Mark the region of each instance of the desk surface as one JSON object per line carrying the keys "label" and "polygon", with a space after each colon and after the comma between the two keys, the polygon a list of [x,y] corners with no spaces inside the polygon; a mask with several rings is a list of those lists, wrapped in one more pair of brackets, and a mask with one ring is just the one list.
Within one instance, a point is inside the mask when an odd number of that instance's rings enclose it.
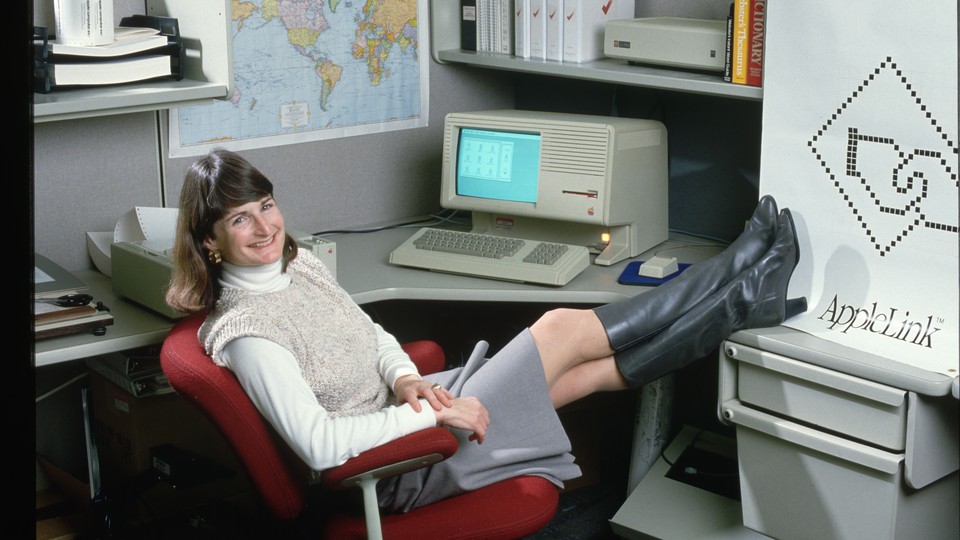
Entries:
{"label": "desk surface", "polygon": [[[416,228],[398,228],[369,233],[332,234],[325,238],[336,242],[337,279],[359,305],[387,300],[424,300],[513,302],[598,305],[640,294],[652,288],[642,286],[620,285],[617,279],[630,260],[625,260],[611,266],[591,265],[564,287],[516,283],[399,267],[388,263],[389,253],[415,232]],[[103,337],[83,333],[36,341],[34,363],[37,367],[160,343],[175,321],[113,294],[111,280],[93,269],[76,273],[89,286],[90,294],[110,307],[115,320]],[[826,367],[929,395],[949,393],[953,378],[932,373],[892,360],[874,358],[863,360],[864,353],[842,350],[838,345],[812,336],[803,335],[790,338],[802,340],[803,349],[825,349],[812,357]],[[657,251],[669,248],[670,254],[685,262],[698,262],[718,252],[720,248],[689,237],[673,236],[667,242],[637,257],[644,260]],[[782,334],[803,334],[785,327],[742,332],[736,335],[763,341],[766,348],[781,342],[791,344]]]}
{"label": "desk surface", "polygon": [[[416,231],[412,228],[398,228],[369,233],[358,233],[331,235],[327,239],[336,242],[338,280],[358,304],[364,304],[387,300],[425,300],[568,303],[601,304],[638,294],[650,288],[617,284],[617,279],[629,260],[608,267],[592,265],[564,287],[555,287],[517,283],[432,272],[395,266],[388,263],[389,253]],[[110,307],[115,320],[103,337],[82,333],[36,341],[34,363],[36,367],[160,343],[175,321],[146,309],[113,293],[111,280],[94,269],[75,273],[88,285],[90,294]],[[702,260],[719,251],[717,247],[683,247],[686,239],[668,241],[672,254],[682,260],[694,262]]]}
{"label": "desk surface", "polygon": [[[421,300],[581,303],[588,304],[601,304],[635,295],[650,288],[618,284],[617,279],[630,260],[626,260],[611,266],[591,265],[563,287],[518,283],[427,271],[422,269],[399,267],[388,263],[389,253],[416,231],[416,228],[398,228],[369,233],[342,234],[324,237],[336,242],[338,281],[359,304],[398,299]],[[717,248],[680,248],[676,252],[681,259],[701,260],[716,252]]]}

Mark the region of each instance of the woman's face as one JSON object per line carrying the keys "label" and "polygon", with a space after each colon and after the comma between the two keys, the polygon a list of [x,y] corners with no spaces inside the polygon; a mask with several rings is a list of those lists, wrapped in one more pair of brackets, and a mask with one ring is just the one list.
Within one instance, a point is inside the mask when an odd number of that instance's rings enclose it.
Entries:
{"label": "woman's face", "polygon": [[241,266],[252,266],[273,263],[279,260],[283,253],[285,237],[284,218],[271,195],[258,201],[249,203],[233,208],[214,224],[213,229],[214,238],[207,236],[204,241],[204,248],[220,252],[224,261]]}

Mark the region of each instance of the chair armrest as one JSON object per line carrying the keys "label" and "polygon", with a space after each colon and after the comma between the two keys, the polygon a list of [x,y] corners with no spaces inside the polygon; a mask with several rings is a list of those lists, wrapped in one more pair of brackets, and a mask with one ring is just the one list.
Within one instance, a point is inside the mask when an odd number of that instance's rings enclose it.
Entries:
{"label": "chair armrest", "polygon": [[408,354],[417,367],[420,374],[428,374],[438,372],[443,370],[445,365],[445,353],[438,343],[431,340],[418,340],[401,344],[402,349]]}
{"label": "chair armrest", "polygon": [[356,485],[361,477],[367,476],[375,479],[385,478],[427,466],[450,457],[457,452],[457,441],[454,435],[444,428],[436,427],[415,432],[371,449],[362,453],[339,466],[324,471],[321,477],[321,484],[328,489],[342,489]]}

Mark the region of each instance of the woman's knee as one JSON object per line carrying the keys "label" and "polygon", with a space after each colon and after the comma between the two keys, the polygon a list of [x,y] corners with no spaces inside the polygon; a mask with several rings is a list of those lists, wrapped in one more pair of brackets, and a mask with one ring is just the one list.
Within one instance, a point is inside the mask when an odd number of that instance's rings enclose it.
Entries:
{"label": "woman's knee", "polygon": [[577,324],[577,319],[579,310],[568,308],[556,308],[545,312],[530,328],[531,332],[536,336],[540,336],[554,340],[564,336],[569,336]]}
{"label": "woman's knee", "polygon": [[590,309],[556,308],[545,313],[529,328],[542,353],[547,350],[559,356],[564,362],[589,360],[603,357],[613,352],[602,326],[594,312]]}

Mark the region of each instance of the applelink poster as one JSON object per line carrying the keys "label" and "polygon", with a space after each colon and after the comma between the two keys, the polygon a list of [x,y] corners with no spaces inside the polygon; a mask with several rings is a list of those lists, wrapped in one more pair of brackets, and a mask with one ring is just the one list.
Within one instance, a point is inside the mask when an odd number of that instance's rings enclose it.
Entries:
{"label": "applelink poster", "polygon": [[790,297],[807,296],[809,311],[784,323],[803,332],[927,370],[956,377],[960,355],[958,329],[958,244],[958,49],[956,0],[935,0],[920,2],[811,0],[796,2],[768,1],[765,44],[760,192],[773,195],[781,208],[790,207],[797,227],[801,258],[790,284]]}

